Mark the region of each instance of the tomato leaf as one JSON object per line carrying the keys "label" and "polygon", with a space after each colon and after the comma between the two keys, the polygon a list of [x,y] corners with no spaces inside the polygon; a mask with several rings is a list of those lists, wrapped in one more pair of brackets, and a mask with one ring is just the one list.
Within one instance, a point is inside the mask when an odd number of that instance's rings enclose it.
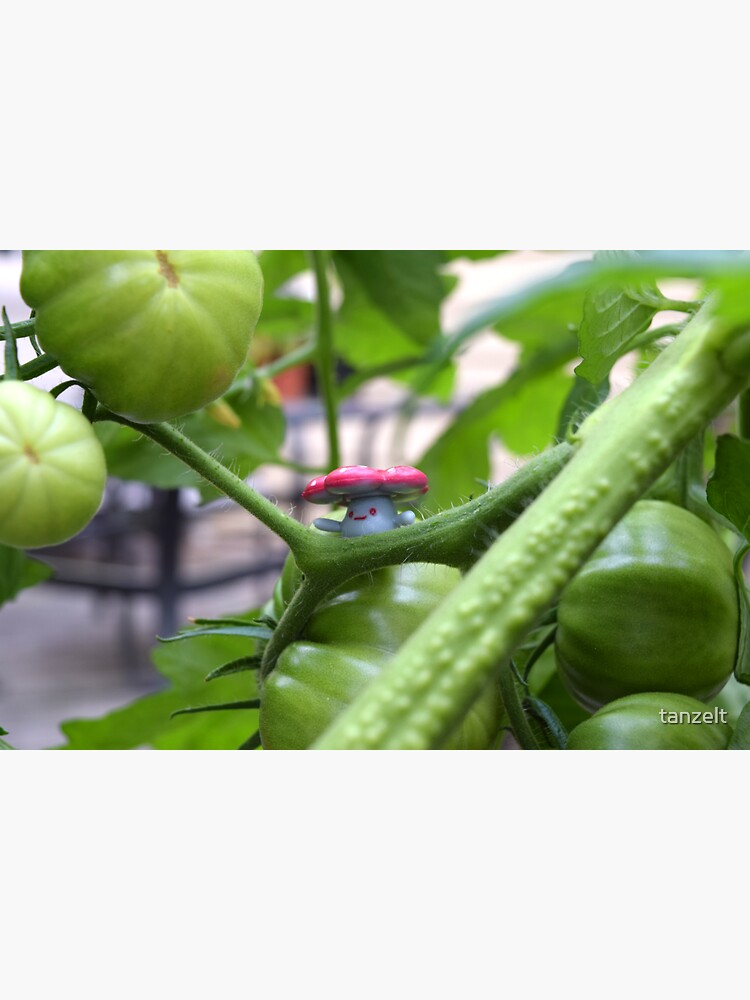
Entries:
{"label": "tomato leaf", "polygon": [[[579,349],[583,360],[576,369],[576,374],[595,385],[601,383],[609,373],[615,361],[625,353],[634,339],[648,328],[659,307],[647,302],[658,302],[661,296],[656,286],[645,289],[614,286],[592,290],[585,296],[583,304],[583,316],[579,329]],[[605,260],[614,256],[623,257],[637,256],[631,251],[602,251],[595,254],[595,260]]]}
{"label": "tomato leaf", "polygon": [[730,750],[750,750],[750,703],[748,703],[741,713],[737,722],[731,739],[727,747]]}
{"label": "tomato leaf", "polygon": [[0,606],[14,598],[22,590],[35,585],[49,578],[52,574],[52,568],[37,560],[28,557],[22,550],[0,544]]}
{"label": "tomato leaf", "polygon": [[750,441],[742,440],[732,435],[721,435],[717,441],[715,467],[713,474],[707,485],[707,499],[712,508],[729,520],[746,539],[750,542]]}
{"label": "tomato leaf", "polygon": [[511,252],[507,250],[446,250],[442,252],[448,262],[463,258],[473,261],[478,261],[494,257]]}
{"label": "tomato leaf", "polygon": [[430,487],[425,506],[432,511],[443,509],[478,492],[481,481],[489,478],[489,448],[491,437],[496,435],[508,449],[520,455],[527,455],[548,445],[555,435],[559,412],[571,381],[561,366],[575,355],[575,337],[569,334],[566,339],[558,341],[524,360],[505,382],[482,392],[460,413],[416,464],[430,477]]}
{"label": "tomato leaf", "polygon": [[445,260],[443,252],[430,250],[420,251],[375,250],[371,251],[334,251],[334,260],[344,283],[345,297],[351,297],[355,283],[363,291],[368,301],[378,310],[414,344],[428,344],[440,330],[440,306],[450,287],[451,281],[439,271]]}
{"label": "tomato leaf", "polygon": [[258,696],[255,675],[243,673],[218,679],[209,687],[205,682],[206,674],[231,661],[254,651],[254,642],[243,637],[215,635],[198,637],[191,643],[159,645],[152,652],[153,663],[168,683],[167,689],[143,697],[98,719],[81,719],[66,721],[61,728],[68,740],[63,749],[125,749],[146,746],[162,749],[235,749],[258,728],[258,713],[253,710],[241,712],[208,712],[180,716],[172,721],[170,714],[189,705],[195,707],[215,701],[217,692],[225,701],[244,700]]}

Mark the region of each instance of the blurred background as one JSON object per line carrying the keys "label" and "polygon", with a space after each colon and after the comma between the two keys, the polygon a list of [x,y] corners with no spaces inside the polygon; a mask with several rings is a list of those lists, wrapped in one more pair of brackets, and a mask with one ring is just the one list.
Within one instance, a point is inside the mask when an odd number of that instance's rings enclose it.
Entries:
{"label": "blurred background", "polygon": [[[189,618],[241,613],[268,600],[286,554],[283,543],[246,513],[224,500],[207,500],[192,483],[159,474],[155,458],[153,482],[164,478],[168,488],[128,479],[129,448],[111,440],[112,470],[102,509],[87,529],[69,543],[34,554],[54,568],[51,580],[24,592],[0,609],[0,723],[12,731],[12,745],[25,750],[61,744],[60,722],[74,718],[93,718],[165,685],[150,659],[156,635],[171,635]],[[407,433],[397,417],[410,387],[389,377],[375,378],[347,395],[341,405],[341,463],[385,467],[398,463],[415,464],[457,414],[484,389],[502,382],[515,365],[520,345],[489,330],[472,338],[456,362],[455,378],[448,398],[420,397]],[[281,464],[264,462],[261,449],[247,478],[251,485],[306,524],[321,513],[299,499],[304,485],[326,462],[326,430],[313,370],[304,363],[273,376],[274,341],[262,334],[263,316],[253,347],[252,362],[270,374],[262,389],[268,398],[268,432],[282,435]],[[590,255],[590,251],[555,253],[520,251],[480,260],[455,259],[446,268],[456,283],[440,305],[440,328],[445,335],[457,330],[485,299],[507,294]],[[0,300],[12,322],[28,318],[29,310],[19,295],[21,251],[0,252]],[[522,459],[494,440],[490,448],[490,479],[496,483],[514,471]],[[313,277],[303,272],[295,276],[293,294],[300,302],[313,299]],[[57,369],[35,381],[48,388],[65,378]],[[18,342],[21,363],[35,356],[27,339]],[[628,378],[628,368],[617,364],[612,387]],[[77,405],[76,389],[70,389],[61,398]]]}

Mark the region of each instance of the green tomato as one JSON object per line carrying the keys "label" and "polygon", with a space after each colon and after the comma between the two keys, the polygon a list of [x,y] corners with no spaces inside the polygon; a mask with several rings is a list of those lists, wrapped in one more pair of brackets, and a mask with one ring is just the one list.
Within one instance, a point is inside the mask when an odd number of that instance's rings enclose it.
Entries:
{"label": "green tomato", "polygon": [[247,357],[250,341],[261,310],[263,281],[257,258],[250,250],[235,251],[24,251],[21,284],[23,299],[36,310],[36,331],[39,342],[68,375],[89,386],[100,402],[114,412],[139,423],[166,420],[195,411],[219,397],[228,389]]}
{"label": "green tomato", "polygon": [[725,750],[733,732],[719,709],[712,709],[697,700],[682,695],[649,692],[631,695],[611,702],[573,729],[569,735],[566,748],[571,750]]}
{"label": "green tomato", "polygon": [[668,691],[708,700],[720,691],[733,671],[738,643],[739,617],[738,599],[730,551],[710,527],[688,511],[661,501],[641,501],[622,519],[564,591],[558,609],[556,656],[562,679],[575,699],[590,711],[633,692]]}
{"label": "green tomato", "polygon": [[[272,672],[265,679],[261,695],[260,729],[265,749],[307,749],[380,671],[392,655],[460,580],[459,571],[444,566],[409,563],[383,569],[352,580],[320,605],[307,624],[303,636],[284,650]],[[502,705],[493,681],[441,749],[488,749],[497,746],[500,730]],[[291,559],[286,565],[273,599],[277,615],[290,600],[298,573]]]}
{"label": "green tomato", "polygon": [[74,536],[86,526],[96,513],[101,502],[106,479],[106,465],[103,450],[88,420],[77,410],[55,399],[46,392],[20,381],[2,381],[0,385],[0,543],[20,548],[32,548],[59,544]]}

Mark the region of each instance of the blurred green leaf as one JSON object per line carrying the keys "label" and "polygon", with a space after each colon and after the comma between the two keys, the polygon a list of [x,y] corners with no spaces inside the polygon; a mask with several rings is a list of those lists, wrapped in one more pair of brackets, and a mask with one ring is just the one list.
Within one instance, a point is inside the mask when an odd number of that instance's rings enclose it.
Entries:
{"label": "blurred green leaf", "polygon": [[555,438],[560,410],[569,392],[572,377],[559,368],[554,371],[544,373],[520,386],[494,413],[494,430],[505,446],[519,456],[526,456],[549,446]]}
{"label": "blurred green leaf", "polygon": [[35,585],[49,578],[52,574],[52,568],[35,559],[30,558],[21,550],[0,544],[0,606],[14,598],[22,590]]}
{"label": "blurred green leaf", "polygon": [[311,328],[314,318],[314,303],[298,291],[293,293],[287,286],[295,278],[310,269],[305,250],[265,250],[258,255],[264,279],[264,297],[263,306],[251,346],[251,356],[261,363],[267,359],[258,355],[264,353],[263,343],[267,340],[288,340],[293,337],[295,344]]}
{"label": "blurred green leaf", "polygon": [[[583,360],[576,369],[576,374],[595,385],[600,384],[608,375],[614,363],[624,354],[635,339],[648,328],[659,307],[653,304],[661,299],[658,289],[655,285],[633,288],[619,285],[592,289],[584,298],[582,319],[579,330],[579,349]],[[599,251],[594,258],[596,262],[606,261],[616,263],[637,259],[638,255],[631,251]]]}
{"label": "blurred green leaf", "polygon": [[309,263],[305,250],[263,250],[257,255],[263,273],[264,285],[264,295],[276,292],[294,277],[309,270]]}
{"label": "blurred green leaf", "polygon": [[511,252],[507,250],[447,250],[443,252],[448,261],[464,258],[469,260],[476,261],[491,258]]}
{"label": "blurred green leaf", "polygon": [[63,749],[128,749],[145,746],[161,749],[236,749],[258,726],[258,710],[210,713],[170,718],[171,713],[189,706],[209,705],[220,699],[227,701],[244,700],[258,696],[255,674],[245,673],[228,676],[206,683],[205,677],[223,664],[253,652],[255,645],[252,640],[225,636],[201,636],[188,643],[158,646],[152,652],[152,659],[159,672],[170,683],[167,689],[141,698],[98,719],[90,720],[79,719],[66,722],[60,727],[68,740]]}
{"label": "blurred green leaf", "polygon": [[559,413],[572,382],[561,367],[575,356],[576,338],[570,335],[522,363],[505,382],[482,392],[458,415],[416,463],[429,477],[430,488],[424,507],[432,511],[444,509],[477,493],[489,478],[489,443],[493,435],[501,438],[506,447],[520,455],[526,455],[549,444],[555,435]]}
{"label": "blurred green leaf", "polygon": [[732,435],[720,435],[716,443],[715,469],[707,486],[707,498],[712,508],[729,520],[746,539],[750,542],[750,441],[742,440]]}
{"label": "blurred green leaf", "polygon": [[345,303],[351,297],[355,285],[359,286],[371,305],[379,311],[414,344],[428,344],[441,329],[440,306],[452,284],[451,280],[439,271],[445,260],[441,251],[334,251],[333,257],[344,287]]}
{"label": "blurred green leaf", "polygon": [[734,730],[733,735],[727,748],[731,750],[750,750],[750,705],[746,705],[739,717]]}
{"label": "blurred green leaf", "polygon": [[615,256],[574,262],[553,275],[531,283],[513,293],[490,297],[477,305],[455,333],[445,340],[442,353],[450,357],[479,330],[494,327],[506,337],[520,341],[533,351],[560,333],[562,323],[577,328],[581,320],[583,297],[591,290],[623,285],[634,287],[670,277],[697,278],[704,282],[732,284],[743,283],[750,288],[750,256],[727,251],[643,251],[636,255],[621,257]]}

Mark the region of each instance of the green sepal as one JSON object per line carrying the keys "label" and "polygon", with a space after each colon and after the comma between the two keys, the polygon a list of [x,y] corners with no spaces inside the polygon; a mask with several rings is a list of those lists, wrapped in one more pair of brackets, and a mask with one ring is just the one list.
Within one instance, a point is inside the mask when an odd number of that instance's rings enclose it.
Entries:
{"label": "green sepal", "polygon": [[254,750],[261,747],[261,737],[259,731],[256,731],[236,749],[241,750]]}
{"label": "green sepal", "polygon": [[166,637],[156,636],[159,642],[166,643],[208,635],[226,635],[243,636],[258,639],[267,640],[271,638],[272,630],[265,625],[257,623],[218,619],[207,627],[192,628],[178,633],[174,636]]}
{"label": "green sepal", "polygon": [[567,731],[553,709],[539,698],[529,695],[523,701],[523,707],[540,745],[539,749],[564,749],[567,742]]}
{"label": "green sepal", "polygon": [[564,748],[567,738],[567,733],[552,709],[539,699],[528,693],[528,686],[519,674],[515,665],[511,659],[501,669],[499,683],[503,704],[508,716],[513,734],[523,750],[543,750]]}
{"label": "green sepal", "polygon": [[228,711],[233,710],[256,709],[260,708],[260,700],[256,698],[232,702],[200,706],[190,706],[176,710],[171,713],[170,718],[174,718],[181,715],[192,714],[215,711]]}
{"label": "green sepal", "polygon": [[727,747],[730,750],[750,750],[750,703],[748,703],[741,713],[736,724],[732,737]]}
{"label": "green sepal", "polygon": [[740,547],[734,557],[734,571],[737,587],[739,611],[739,632],[737,656],[735,663],[734,674],[737,680],[745,684],[750,684],[750,597],[745,581],[743,569],[744,556],[750,551],[750,544]]}
{"label": "green sepal", "polygon": [[262,661],[262,655],[255,655],[238,658],[228,662],[212,670],[205,678],[207,682],[221,677],[246,671],[258,670]]}

